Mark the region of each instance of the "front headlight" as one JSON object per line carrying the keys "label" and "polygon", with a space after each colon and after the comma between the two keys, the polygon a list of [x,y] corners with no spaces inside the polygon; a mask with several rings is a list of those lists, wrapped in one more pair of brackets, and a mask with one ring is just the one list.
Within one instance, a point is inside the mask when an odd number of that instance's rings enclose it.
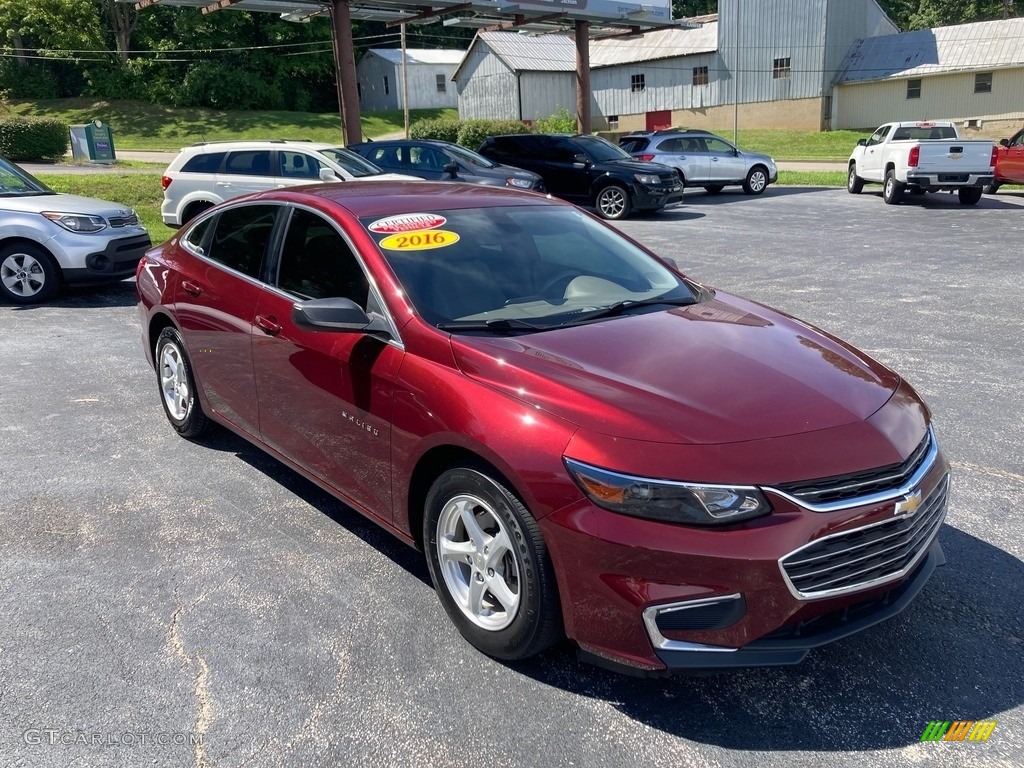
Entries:
{"label": "front headlight", "polygon": [[528,179],[510,177],[506,179],[506,185],[513,187],[528,189],[533,186],[533,182]]}
{"label": "front headlight", "polygon": [[67,230],[78,233],[91,233],[100,231],[106,227],[106,222],[101,216],[56,212],[41,212],[43,216]]}
{"label": "front headlight", "polygon": [[666,522],[700,525],[716,525],[729,524],[758,517],[772,511],[769,502],[756,487],[696,484],[644,478],[617,473],[591,466],[565,457],[565,465],[576,482],[594,504],[608,510],[637,517]]}
{"label": "front headlight", "polygon": [[647,185],[656,185],[660,183],[660,179],[657,175],[639,173],[634,175],[634,177],[639,183]]}

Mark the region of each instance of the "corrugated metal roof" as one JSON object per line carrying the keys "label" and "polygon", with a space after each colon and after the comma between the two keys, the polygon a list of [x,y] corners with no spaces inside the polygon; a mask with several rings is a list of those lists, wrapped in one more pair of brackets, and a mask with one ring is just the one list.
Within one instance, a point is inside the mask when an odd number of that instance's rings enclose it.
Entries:
{"label": "corrugated metal roof", "polygon": [[482,40],[512,71],[575,71],[575,44],[572,38],[564,34],[525,35],[514,32],[493,31],[478,33],[478,39]]}
{"label": "corrugated metal roof", "polygon": [[718,47],[718,25],[717,21],[692,29],[668,28],[650,32],[638,37],[623,37],[595,40],[591,43],[590,52],[591,68],[628,64],[705,53],[715,52]]}
{"label": "corrugated metal roof", "polygon": [[[457,65],[462,61],[465,51],[450,49],[410,49],[406,50],[408,64],[432,64]],[[401,64],[402,56],[402,49],[387,49],[373,48],[366,52],[375,54],[394,64]]]}
{"label": "corrugated metal roof", "polygon": [[846,56],[837,79],[837,83],[884,80],[961,71],[985,70],[1024,66],[1024,18],[1010,19],[934,28],[869,38],[858,41]]}
{"label": "corrugated metal roof", "polygon": [[[718,31],[717,21],[693,29],[670,28],[654,31],[635,37],[621,37],[592,40],[590,44],[590,61],[592,69],[717,51]],[[513,71],[576,71],[575,42],[572,36],[563,34],[525,35],[514,32],[493,31],[479,33],[478,37]]]}

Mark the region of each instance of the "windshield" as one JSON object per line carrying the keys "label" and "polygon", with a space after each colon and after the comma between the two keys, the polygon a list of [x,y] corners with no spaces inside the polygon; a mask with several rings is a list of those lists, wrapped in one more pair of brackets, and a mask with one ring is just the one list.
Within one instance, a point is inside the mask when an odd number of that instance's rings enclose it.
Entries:
{"label": "windshield", "polygon": [[614,230],[569,206],[511,206],[503,207],[413,213],[382,218],[368,217],[361,220],[399,279],[416,310],[428,323],[457,331],[461,323],[468,330],[508,329],[539,330],[593,320],[596,312],[620,304],[662,299],[676,303],[692,303],[697,297],[689,285],[655,259]]}
{"label": "windshield", "polygon": [[615,160],[635,160],[624,149],[609,142],[603,138],[591,136],[582,136],[576,138],[580,145],[584,147],[593,160],[597,162]]}
{"label": "windshield", "polygon": [[383,170],[351,151],[343,148],[329,148],[318,151],[356,178],[382,174]]}
{"label": "windshield", "polygon": [[472,151],[456,145],[447,146],[447,151],[451,154],[456,156],[461,160],[473,166],[488,168],[495,168],[497,165],[484,157]]}
{"label": "windshield", "polygon": [[52,190],[19,167],[0,157],[0,197],[10,197],[30,195],[55,194]]}

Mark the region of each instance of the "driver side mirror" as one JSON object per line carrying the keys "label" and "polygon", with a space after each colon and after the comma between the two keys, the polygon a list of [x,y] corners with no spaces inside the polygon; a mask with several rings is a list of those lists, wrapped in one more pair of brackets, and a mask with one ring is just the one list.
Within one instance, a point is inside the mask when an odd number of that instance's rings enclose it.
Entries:
{"label": "driver side mirror", "polygon": [[857,146],[861,146],[862,147],[867,146],[868,140],[863,138],[857,141]]}
{"label": "driver side mirror", "polygon": [[1004,147],[1009,147],[1010,145],[1010,140],[1006,138],[1000,140],[999,144]]}
{"label": "driver side mirror", "polygon": [[332,297],[294,303],[292,310],[292,321],[303,330],[320,331],[362,332],[364,333],[388,332],[385,322],[378,318],[369,316],[363,309],[350,299],[341,297]]}
{"label": "driver side mirror", "polygon": [[318,173],[318,176],[321,181],[327,182],[338,181],[339,178],[332,168],[325,167],[321,167]]}
{"label": "driver side mirror", "polygon": [[458,167],[456,163],[452,162],[447,164],[443,166],[442,171],[449,176],[449,178],[453,180],[457,178],[458,172]]}

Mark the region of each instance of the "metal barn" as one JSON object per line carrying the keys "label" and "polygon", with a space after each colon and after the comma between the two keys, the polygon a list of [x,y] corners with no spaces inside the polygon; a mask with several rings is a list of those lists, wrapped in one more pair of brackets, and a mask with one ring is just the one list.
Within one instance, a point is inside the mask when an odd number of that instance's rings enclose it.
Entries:
{"label": "metal barn", "polygon": [[[452,75],[464,56],[464,51],[448,49],[406,49],[409,109],[458,107],[458,94],[451,80]],[[369,112],[400,109],[404,108],[402,81],[402,51],[398,49],[369,49],[357,65],[357,79],[360,107],[362,111]]]}

